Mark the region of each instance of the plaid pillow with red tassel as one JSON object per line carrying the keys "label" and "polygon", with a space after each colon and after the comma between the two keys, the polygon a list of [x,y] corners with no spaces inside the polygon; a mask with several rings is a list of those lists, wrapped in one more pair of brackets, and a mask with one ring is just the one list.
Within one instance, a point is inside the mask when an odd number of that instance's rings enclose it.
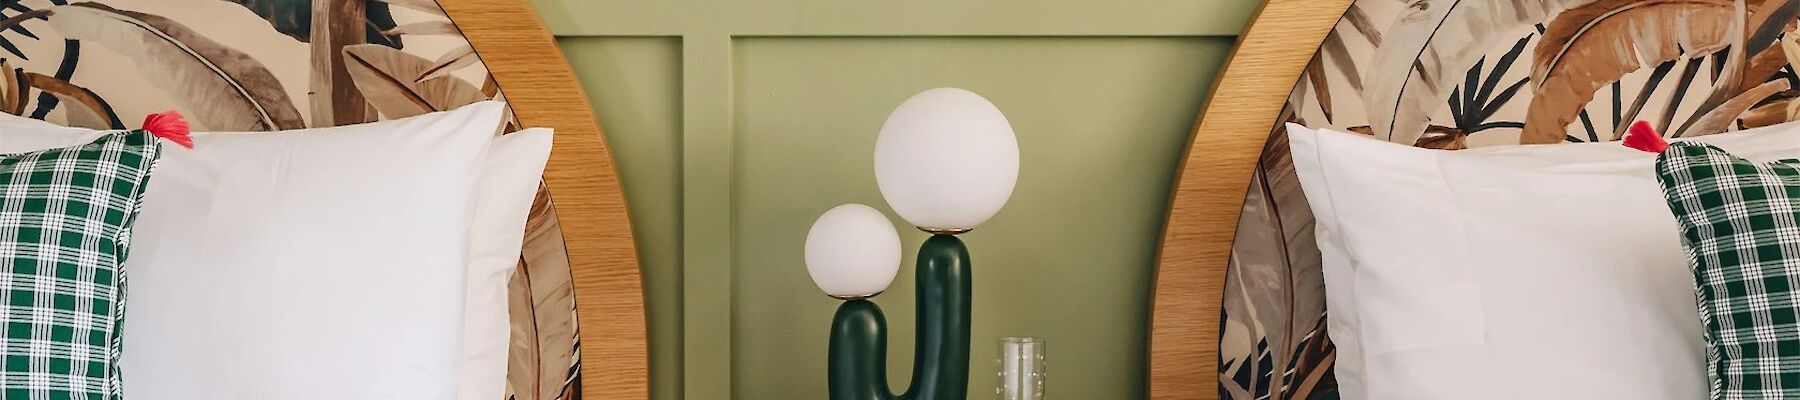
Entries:
{"label": "plaid pillow with red tassel", "polygon": [[1643,122],[1638,122],[1624,140],[1626,146],[1659,154],[1654,167],[1669,207],[1679,223],[1680,233],[1694,278],[1694,287],[1706,348],[1712,400],[1800,398],[1800,294],[1800,191],[1800,162],[1759,163],[1746,160],[1711,145],[1687,141],[1670,144]]}

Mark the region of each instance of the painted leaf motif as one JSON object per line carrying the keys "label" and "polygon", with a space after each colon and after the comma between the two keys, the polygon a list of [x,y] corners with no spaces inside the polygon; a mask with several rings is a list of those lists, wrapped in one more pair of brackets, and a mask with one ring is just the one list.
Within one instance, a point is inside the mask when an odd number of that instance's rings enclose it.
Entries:
{"label": "painted leaf motif", "polygon": [[1270,367],[1266,339],[1251,345],[1244,358],[1235,358],[1224,362],[1220,369],[1218,398],[1228,400],[1261,400],[1270,398],[1267,384],[1258,384],[1258,379],[1265,378]]}
{"label": "painted leaf motif", "polygon": [[[1236,255],[1229,259],[1224,295],[1222,299],[1219,378],[1220,398],[1232,400],[1256,400],[1254,393],[1260,389],[1265,391],[1269,384],[1266,378],[1270,376],[1274,365],[1268,365],[1268,370],[1264,370],[1262,360],[1267,359],[1267,339],[1256,322],[1254,311],[1251,307],[1250,292],[1236,274]],[[1260,172],[1253,172],[1253,179],[1260,179]]]}
{"label": "painted leaf motif", "polygon": [[[439,58],[419,77],[414,79],[415,83],[447,75],[465,67],[476,64],[479,60],[473,48],[466,44],[448,52]],[[482,93],[488,97],[493,97],[483,88]]]}
{"label": "painted leaf motif", "polygon": [[574,381],[578,377],[579,345],[572,277],[560,228],[547,190],[541,187],[527,223],[521,263],[509,285],[509,312],[513,320],[508,368],[508,383],[514,400],[556,400],[570,392]]}
{"label": "painted leaf motif", "polygon": [[423,12],[440,16],[448,16],[438,3],[434,0],[376,0],[391,5]]}
{"label": "painted leaf motif", "polygon": [[[17,99],[15,103],[9,105],[10,109],[6,112],[16,115],[24,115],[27,106],[29,102],[30,86],[22,68],[16,68],[8,73],[8,85],[17,85],[9,89],[16,91]],[[43,93],[51,98],[60,100],[53,94]]]}
{"label": "painted leaf motif", "polygon": [[134,61],[138,71],[148,83],[168,93],[194,121],[212,130],[259,131],[304,128],[303,119],[276,78],[261,64],[247,55],[224,46],[166,18],[154,15],[121,10],[97,3],[86,2],[54,7],[48,23],[69,39],[97,43]]}
{"label": "painted leaf motif", "polygon": [[[314,0],[226,0],[240,5],[266,20],[276,31],[304,43],[310,43],[312,19]],[[388,3],[370,0],[366,1],[365,10],[366,42],[397,48],[401,48],[403,44],[400,37],[383,35],[382,32],[395,28],[396,24],[391,14]]]}
{"label": "painted leaf motif", "polygon": [[[1253,177],[1253,186],[1247,195],[1231,255],[1227,287],[1226,313],[1229,319],[1246,321],[1252,341],[1259,337],[1265,340],[1271,363],[1268,376],[1251,380],[1251,390],[1267,385],[1269,391],[1277,393],[1299,387],[1285,384],[1290,377],[1284,372],[1297,368],[1310,371],[1317,359],[1298,359],[1294,357],[1301,348],[1301,342],[1318,325],[1317,320],[1325,311],[1324,283],[1319,252],[1314,248],[1313,219],[1302,192],[1287,149],[1287,138],[1284,128],[1278,128],[1265,148],[1261,164]],[[1242,359],[1254,359],[1248,354],[1238,354]]]}
{"label": "painted leaf motif", "polygon": [[124,126],[110,105],[90,90],[49,76],[24,71],[23,76],[30,86],[54,95],[70,107],[65,107],[69,124],[74,126],[93,129],[124,129]]}
{"label": "painted leaf motif", "polygon": [[413,34],[414,35],[461,35],[461,33],[454,24],[447,20],[439,21],[427,21],[410,23],[398,26],[384,32],[385,35],[394,36]]}
{"label": "painted leaf motif", "polygon": [[[1790,32],[1781,40],[1781,46],[1788,68],[1794,71],[1800,71],[1800,31]],[[1800,101],[1793,101],[1789,100],[1789,104],[1785,109],[1785,114],[1782,121],[1791,121],[1800,119]]]}
{"label": "painted leaf motif", "polygon": [[1335,343],[1330,339],[1326,324],[1328,317],[1322,314],[1314,318],[1313,327],[1301,341],[1293,356],[1291,372],[1287,373],[1289,380],[1283,399],[1338,399],[1338,389],[1334,369],[1334,364],[1337,358]]}
{"label": "painted leaf motif", "polygon": [[1316,52],[1305,71],[1305,76],[1312,90],[1313,95],[1325,117],[1327,122],[1333,120],[1333,105],[1324,60],[1326,52]]}
{"label": "painted leaf motif", "polygon": [[[1354,28],[1371,44],[1379,46],[1383,41],[1383,36],[1362,6],[1353,2],[1347,9],[1343,19],[1348,22]],[[1334,33],[1332,37],[1338,36]]]}
{"label": "painted leaf motif", "polygon": [[0,88],[0,111],[15,115],[20,115],[24,109],[29,86],[22,70],[14,68],[8,60],[0,59],[0,77],[3,81],[4,86]]}
{"label": "painted leaf motif", "polygon": [[1747,16],[1744,34],[1747,54],[1759,54],[1769,46],[1774,46],[1778,37],[1791,30],[1795,27],[1795,19],[1800,16],[1800,1],[1792,0],[1756,0],[1747,2],[1746,6],[1752,14]]}
{"label": "painted leaf motif", "polygon": [[[0,15],[6,17],[0,20],[0,30],[16,32],[23,36],[33,39],[38,39],[38,36],[23,26],[23,22],[33,19],[42,19],[49,12],[41,9],[33,9],[20,5],[18,1],[13,1],[6,9],[14,11],[20,11],[20,13],[10,16]],[[0,36],[0,51],[4,51],[7,55],[28,61],[29,55],[22,51],[12,38]]]}
{"label": "painted leaf motif", "polygon": [[1477,0],[1409,0],[1408,7],[1387,30],[1368,70],[1363,77],[1363,100],[1376,137],[1396,143],[1414,143],[1427,127],[1429,115],[1447,106],[1444,100],[1466,71],[1497,42],[1517,40],[1514,34],[1565,10],[1587,4],[1594,0],[1523,0],[1501,1]]}
{"label": "painted leaf motif", "polygon": [[1676,2],[1645,2],[1634,0],[1604,0],[1563,12],[1547,25],[1544,35],[1533,54],[1532,81],[1535,87],[1521,138],[1522,143],[1558,143],[1564,140],[1566,127],[1575,121],[1581,111],[1595,96],[1596,91],[1639,69],[1684,57],[1699,57],[1719,51],[1732,43],[1730,32],[1735,12],[1732,0],[1687,0]]}
{"label": "painted leaf motif", "polygon": [[1414,147],[1448,150],[1460,150],[1468,148],[1467,140],[1468,134],[1453,127],[1432,125],[1427,128],[1425,133],[1414,143]]}
{"label": "painted leaf motif", "polygon": [[433,66],[432,61],[380,45],[364,44],[344,47],[344,61],[355,85],[368,101],[380,114],[389,119],[402,118],[431,112],[444,111],[486,99],[479,90],[468,82],[447,75],[415,82]]}
{"label": "painted leaf motif", "polygon": [[1734,16],[1731,34],[1733,41],[1725,64],[1716,78],[1719,84],[1699,105],[1689,119],[1673,132],[1673,137],[1717,133],[1713,132],[1697,132],[1694,128],[1699,119],[1727,102],[1762,84],[1774,75],[1784,63],[1784,58],[1779,49],[1769,50],[1775,45],[1776,35],[1793,27],[1796,15],[1800,15],[1800,3],[1793,0],[1734,0],[1734,8],[1739,12]]}
{"label": "painted leaf motif", "polygon": [[1790,121],[1789,110],[1792,106],[1800,103],[1795,101],[1791,93],[1777,100],[1753,107],[1738,117],[1743,128],[1753,128],[1773,125]]}
{"label": "painted leaf motif", "polygon": [[1740,116],[1764,99],[1781,92],[1788,90],[1790,83],[1786,80],[1773,80],[1765,83],[1745,92],[1737,97],[1731,99],[1697,119],[1689,131],[1689,136],[1701,136],[1725,132],[1732,127],[1732,123],[1738,120]]}
{"label": "painted leaf motif", "polygon": [[1324,58],[1330,66],[1349,78],[1347,82],[1354,91],[1359,92],[1363,90],[1362,82],[1360,78],[1361,74],[1356,64],[1356,60],[1351,54],[1347,46],[1338,35],[1330,35],[1323,41],[1320,51],[1326,55]]}

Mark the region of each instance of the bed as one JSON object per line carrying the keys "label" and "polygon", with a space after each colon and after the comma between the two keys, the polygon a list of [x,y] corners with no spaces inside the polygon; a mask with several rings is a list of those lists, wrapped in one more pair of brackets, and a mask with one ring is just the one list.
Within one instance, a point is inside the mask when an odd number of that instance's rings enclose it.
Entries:
{"label": "bed", "polygon": [[1344,131],[1417,147],[1452,150],[1498,145],[1620,141],[1633,120],[1642,120],[1673,137],[1697,137],[1789,122],[1795,76],[1776,35],[1793,30],[1798,3],[1791,1],[1487,1],[1267,0],[1248,26],[1213,89],[1210,102],[1200,114],[1176,183],[1158,259],[1149,348],[1149,394],[1154,399],[1338,398],[1332,368],[1338,355],[1326,332],[1327,314],[1313,221],[1296,179],[1285,123]]}
{"label": "bed", "polygon": [[[0,65],[4,65],[6,112],[66,125],[100,129],[136,128],[135,122],[173,105],[195,125],[195,130],[255,131],[345,125],[447,109],[492,98],[504,100],[510,106],[511,127],[554,127],[554,148],[528,224],[522,259],[509,289],[512,341],[507,370],[509,399],[648,398],[647,344],[641,279],[631,229],[615,168],[599,125],[559,49],[529,3],[523,0],[259,1],[100,1],[110,21],[80,35],[43,24],[51,8],[72,2],[55,0],[40,4],[15,2],[0,13]],[[152,31],[140,45],[152,48],[151,56],[109,50],[124,30]],[[210,97],[200,92],[201,80],[221,82],[228,95]]]}

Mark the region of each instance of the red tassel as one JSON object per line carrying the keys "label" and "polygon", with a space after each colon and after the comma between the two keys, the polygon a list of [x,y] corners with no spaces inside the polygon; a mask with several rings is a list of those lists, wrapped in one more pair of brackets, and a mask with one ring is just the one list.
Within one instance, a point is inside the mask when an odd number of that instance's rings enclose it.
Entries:
{"label": "red tassel", "polygon": [[1645,121],[1639,120],[1630,127],[1629,131],[1622,141],[1624,146],[1642,151],[1653,153],[1661,153],[1669,147],[1668,142]]}
{"label": "red tassel", "polygon": [[178,111],[172,110],[164,112],[147,115],[142,125],[142,129],[148,131],[157,137],[165,139],[190,149],[194,147],[190,133],[190,125]]}

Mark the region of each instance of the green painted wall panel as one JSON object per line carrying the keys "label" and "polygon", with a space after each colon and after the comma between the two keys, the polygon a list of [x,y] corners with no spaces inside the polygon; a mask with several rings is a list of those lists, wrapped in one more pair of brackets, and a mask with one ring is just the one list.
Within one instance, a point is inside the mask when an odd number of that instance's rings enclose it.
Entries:
{"label": "green painted wall panel", "polygon": [[605,131],[621,177],[638,247],[645,285],[654,399],[680,399],[681,335],[682,280],[680,235],[681,69],[681,44],[678,38],[607,38],[571,37],[559,41],[593,105]]}
{"label": "green painted wall panel", "polygon": [[[975,288],[972,399],[993,391],[997,338],[1014,334],[1047,338],[1051,371],[1047,391],[1062,399],[1141,398],[1149,290],[1155,250],[1176,162],[1210,77],[1231,42],[1223,38],[853,38],[756,38],[737,41],[735,88],[737,145],[732,367],[735,399],[823,399],[826,329],[837,302],[824,296],[811,282],[804,269],[801,244],[814,217],[839,203],[862,202],[887,212],[897,225],[905,226],[880,197],[873,175],[873,143],[886,114],[908,96],[931,87],[958,86],[983,94],[1008,116],[1018,136],[1022,155],[1020,181],[1006,210],[966,238],[974,255]],[[900,279],[878,299],[890,322],[890,382],[904,387],[910,374],[913,320],[912,258],[909,250]],[[901,232],[910,250],[927,235],[910,228]]]}
{"label": "green painted wall panel", "polygon": [[[938,85],[970,88],[994,101],[1015,125],[1023,154],[1021,180],[1007,209],[966,238],[974,253],[976,293],[971,399],[991,398],[997,336],[1032,335],[1049,339],[1050,396],[1083,399],[1142,398],[1147,312],[1155,251],[1177,158],[1207,87],[1257,0],[1091,2],[1078,0],[931,0],[879,3],[826,0],[534,0],[560,41],[595,107],[619,165],[642,257],[648,302],[653,400],[824,399],[825,331],[835,304],[813,287],[801,261],[804,234],[817,214],[842,202],[861,202],[888,211],[875,186],[871,163],[874,137],[887,113],[909,95]],[[900,278],[878,301],[887,308],[891,331],[890,380],[899,386],[908,380],[913,325],[910,250]],[[910,230],[901,233],[910,249],[925,236]]]}

